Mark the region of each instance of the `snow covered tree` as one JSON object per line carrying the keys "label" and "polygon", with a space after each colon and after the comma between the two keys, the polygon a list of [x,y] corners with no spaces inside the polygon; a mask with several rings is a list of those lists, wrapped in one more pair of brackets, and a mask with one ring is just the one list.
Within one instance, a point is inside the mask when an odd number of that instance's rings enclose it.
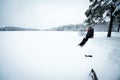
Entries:
{"label": "snow covered tree", "polygon": [[119,32],[120,28],[120,0],[113,0],[113,5],[115,8],[115,9],[112,15],[113,15],[114,19],[115,21],[116,19],[116,21],[118,24],[117,23],[118,27],[117,32]]}
{"label": "snow covered tree", "polygon": [[120,17],[119,13],[120,9],[120,0],[90,0],[91,3],[88,10],[85,12],[86,17],[87,15],[87,19],[84,21],[89,24],[88,25],[90,24],[101,23],[105,22],[106,18],[110,18],[110,20],[108,32],[107,37],[111,37],[112,28],[113,24],[114,18],[118,19],[118,17]]}
{"label": "snow covered tree", "polygon": [[119,32],[120,28],[120,22],[118,26],[117,32]]}
{"label": "snow covered tree", "polygon": [[118,33],[120,30],[120,13],[120,11],[118,15],[119,15],[118,17],[117,15],[115,18],[113,24],[113,29],[115,26],[115,29]]}
{"label": "snow covered tree", "polygon": [[117,32],[119,32],[120,30],[120,12],[116,12],[118,16],[116,17],[115,17],[117,21],[115,21],[119,24],[116,25],[118,25]]}
{"label": "snow covered tree", "polygon": [[89,24],[94,24],[98,22],[104,22],[103,15],[102,14],[106,11],[104,9],[106,8],[103,8],[101,2],[99,2],[96,0],[90,0],[91,4],[92,3],[89,7],[89,8],[85,13],[88,18],[85,22]]}

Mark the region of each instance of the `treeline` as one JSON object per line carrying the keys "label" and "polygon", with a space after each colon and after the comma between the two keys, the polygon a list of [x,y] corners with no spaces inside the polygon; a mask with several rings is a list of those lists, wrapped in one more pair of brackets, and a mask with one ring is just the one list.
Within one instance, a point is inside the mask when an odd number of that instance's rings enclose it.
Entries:
{"label": "treeline", "polygon": [[41,30],[37,29],[26,28],[14,27],[2,27],[1,26],[0,31],[39,31]]}
{"label": "treeline", "polygon": [[[82,31],[86,30],[88,26],[87,26],[80,24],[72,24],[68,25],[65,25],[53,28],[47,29],[34,29],[28,28],[14,27],[10,27],[12,26],[6,27],[2,27],[1,26],[0,31]],[[109,23],[110,22],[107,22],[103,23],[98,23],[90,26],[93,27],[95,31],[102,31],[107,32],[108,31]],[[112,25],[114,26],[112,29],[112,31],[117,31],[117,24]]]}
{"label": "treeline", "polygon": [[83,26],[79,24],[78,25],[74,25],[72,24],[70,25],[66,25],[54,28],[50,29],[47,30],[52,31],[78,31],[82,29],[83,27]]}
{"label": "treeline", "polygon": [[[86,30],[88,26],[85,26],[81,24],[77,24],[77,25],[72,24],[70,25],[66,25],[54,28],[50,29],[46,29],[45,31],[81,31]],[[107,32],[108,31],[109,23],[110,22],[106,22],[104,23],[98,23],[94,25],[90,25],[94,28],[95,31],[102,31]],[[115,24],[114,26],[116,26],[116,27],[113,28],[112,31],[117,31],[117,27]]]}

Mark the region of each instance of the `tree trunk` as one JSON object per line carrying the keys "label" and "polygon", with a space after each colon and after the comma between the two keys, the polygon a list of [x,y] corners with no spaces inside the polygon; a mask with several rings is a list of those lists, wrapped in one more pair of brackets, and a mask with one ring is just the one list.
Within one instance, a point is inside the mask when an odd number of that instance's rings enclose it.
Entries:
{"label": "tree trunk", "polygon": [[113,20],[114,16],[113,17],[114,8],[111,4],[111,11],[110,20],[108,32],[107,37],[111,37],[112,28],[113,24]]}
{"label": "tree trunk", "polygon": [[120,28],[120,23],[118,26],[117,32],[119,32]]}
{"label": "tree trunk", "polygon": [[113,16],[111,16],[109,26],[107,37],[111,37],[112,28],[113,22]]}

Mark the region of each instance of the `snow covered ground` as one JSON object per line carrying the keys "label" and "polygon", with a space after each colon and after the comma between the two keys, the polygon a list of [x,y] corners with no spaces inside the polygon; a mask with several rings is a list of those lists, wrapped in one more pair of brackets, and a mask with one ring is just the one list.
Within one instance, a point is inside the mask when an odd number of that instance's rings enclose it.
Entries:
{"label": "snow covered ground", "polygon": [[[95,32],[95,36],[93,39],[89,39],[87,43],[82,47],[80,47],[76,44],[80,43],[83,38],[83,36],[79,36],[78,32],[59,32],[55,31],[51,32],[47,31],[38,31],[34,32],[30,31],[23,31],[18,32],[0,32],[0,80],[91,80],[89,74],[92,68],[94,69],[96,73],[99,80],[120,80],[120,41],[120,33],[112,33],[112,37],[108,38],[106,37],[107,33],[105,32]],[[88,57],[85,57],[86,53],[94,56],[92,58]]]}

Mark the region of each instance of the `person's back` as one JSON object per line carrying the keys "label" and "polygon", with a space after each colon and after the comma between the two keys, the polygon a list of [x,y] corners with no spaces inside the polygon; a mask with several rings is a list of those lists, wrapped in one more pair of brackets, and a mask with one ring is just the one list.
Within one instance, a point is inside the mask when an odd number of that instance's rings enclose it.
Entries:
{"label": "person's back", "polygon": [[94,36],[94,30],[95,29],[91,28],[91,37],[89,38],[93,38]]}
{"label": "person's back", "polygon": [[91,26],[90,28],[89,26],[88,31],[86,35],[86,38],[90,38],[94,37],[94,30]]}

